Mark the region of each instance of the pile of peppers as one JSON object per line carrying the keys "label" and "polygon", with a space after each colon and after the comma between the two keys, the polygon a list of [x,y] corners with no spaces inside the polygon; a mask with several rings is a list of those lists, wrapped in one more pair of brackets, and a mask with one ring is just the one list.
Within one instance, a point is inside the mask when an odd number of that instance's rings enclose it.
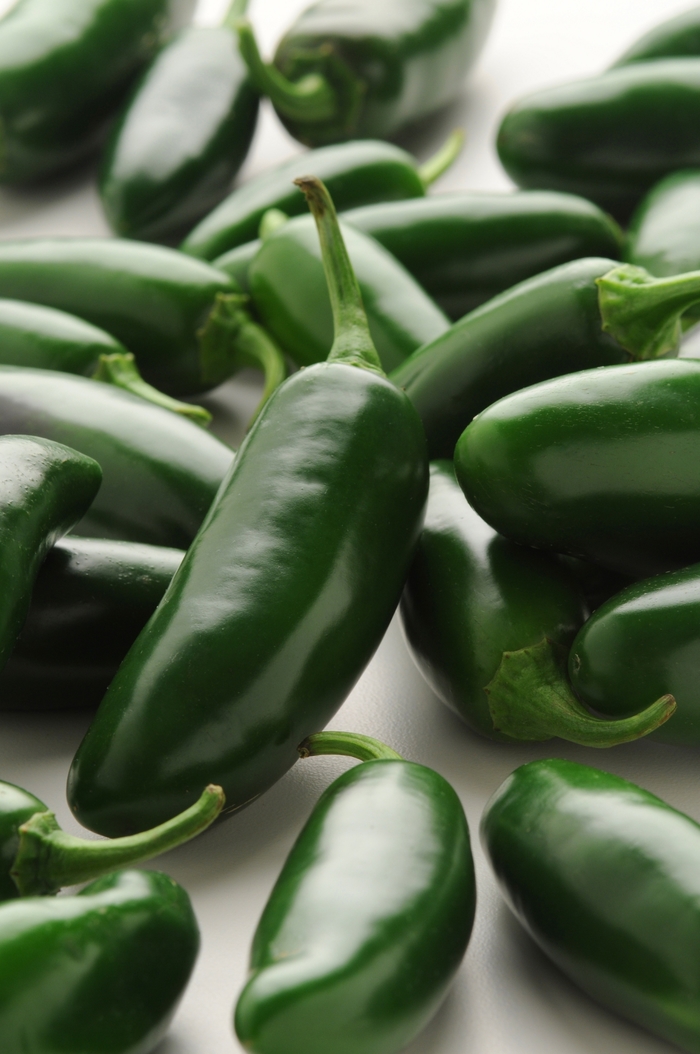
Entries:
{"label": "pile of peppers", "polygon": [[[358,761],[325,789],[293,845],[254,931],[247,979],[231,1010],[233,1031],[250,1054],[396,1054],[419,1036],[446,998],[468,948],[478,902],[468,822],[459,795],[443,775],[363,733],[324,730],[354,688],[397,611],[408,650],[432,691],[468,728],[467,748],[558,740],[603,749],[645,738],[700,747],[700,362],[684,338],[700,314],[700,7],[651,30],[603,74],[516,101],[497,133],[499,159],[520,189],[503,194],[431,189],[459,156],[465,133],[459,128],[423,164],[389,139],[455,100],[488,35],[496,0],[318,0],[288,28],[270,63],[262,58],[244,0],[232,0],[218,27],[192,25],[193,0],[19,0],[0,21],[0,183],[27,187],[96,160],[99,198],[115,238],[34,238],[0,243],[0,712],[88,711],[92,721],[68,772],[67,799],[75,818],[100,839],[70,836],[32,791],[0,780],[0,1052],[19,1054],[150,1054],[165,1035],[197,961],[200,931],[188,893],[165,873],[137,868],[251,804],[301,760],[328,754]],[[596,768],[554,757],[519,766],[493,795],[481,818],[481,844],[508,905],[546,955],[593,999],[691,1054],[700,1053],[700,825],[640,787]],[[210,433],[209,392],[250,367],[262,374],[262,393],[237,452]],[[262,96],[307,151],[234,186],[254,139]]]}

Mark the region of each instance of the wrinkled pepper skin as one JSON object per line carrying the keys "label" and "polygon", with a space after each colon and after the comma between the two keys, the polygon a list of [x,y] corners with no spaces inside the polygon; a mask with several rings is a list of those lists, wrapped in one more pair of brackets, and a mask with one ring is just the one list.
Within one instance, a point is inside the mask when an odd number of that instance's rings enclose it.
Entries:
{"label": "wrinkled pepper skin", "polygon": [[519,101],[504,118],[498,134],[498,152],[504,168],[519,186],[566,191],[585,196],[624,222],[645,195],[662,177],[681,169],[700,165],[700,63],[695,59],[673,59],[628,65],[593,78],[572,82],[533,94]]}
{"label": "wrinkled pepper skin", "polygon": [[249,150],[257,122],[258,100],[238,50],[236,32],[224,25],[220,27],[192,27],[184,30],[158,54],[136,89],[129,104],[112,133],[103,159],[100,183],[101,200],[111,228],[119,235],[149,241],[173,243],[227,196],[232,183]]}
{"label": "wrinkled pepper skin", "polygon": [[616,67],[639,62],[644,62],[667,58],[700,56],[700,7],[695,7],[659,24],[630,46],[615,64]]}
{"label": "wrinkled pepper skin", "polygon": [[591,258],[574,261],[527,280],[494,298],[451,326],[443,335],[419,349],[392,372],[391,379],[406,392],[420,414],[427,435],[430,458],[451,458],[460,435],[475,415],[505,395],[549,378],[599,366],[627,363],[631,357],[612,335],[603,331],[596,280],[616,266],[613,260]]}
{"label": "wrinkled pepper skin", "polygon": [[123,345],[108,333],[75,316],[56,309],[22,301],[0,299],[0,364],[5,365],[57,370],[63,372],[90,375],[94,373],[101,355],[124,354],[126,350]]}
{"label": "wrinkled pepper skin", "polygon": [[92,883],[75,896],[28,898],[0,906],[0,1043],[4,1054],[61,1054],[68,1049],[96,1054],[150,1054],[163,1037],[189,979],[199,948],[199,931],[187,893],[168,876],[157,872],[131,870],[115,873]]}
{"label": "wrinkled pepper skin", "polygon": [[[249,280],[254,304],[265,326],[294,361],[302,367],[325,360],[333,342],[333,318],[315,225],[312,216],[301,216],[285,224],[264,240],[249,269]],[[385,371],[391,371],[419,347],[437,338],[449,328],[449,320],[399,262],[377,242],[351,227],[342,225],[343,235],[359,285],[373,340]]]}
{"label": "wrinkled pepper skin", "polygon": [[70,537],[58,542],[48,553],[35,582],[29,612],[12,654],[0,675],[0,710],[46,710],[97,707],[127,652],[158,605],[185,554],[180,550],[120,541]]}
{"label": "wrinkled pepper skin", "polygon": [[101,144],[109,122],[137,76],[166,37],[189,19],[194,7],[194,0],[21,0],[0,20],[0,183],[23,183],[45,178],[90,156]]}
{"label": "wrinkled pepper skin", "polygon": [[0,367],[0,433],[39,435],[71,447],[97,460],[103,471],[103,486],[77,527],[77,533],[182,548],[186,548],[196,534],[231,463],[234,452],[190,421],[113,386],[48,370]]}
{"label": "wrinkled pepper skin", "polygon": [[700,966],[697,935],[700,892],[700,828],[695,822],[646,791],[617,776],[564,760],[535,761],[516,770],[489,801],[482,820],[482,842],[502,891],[512,911],[549,958],[589,996],[691,1054],[700,1052]]}
{"label": "wrinkled pepper skin", "polygon": [[[677,708],[674,718],[654,733],[655,738],[671,743],[700,744],[700,631],[700,567],[693,565],[679,571],[633,583],[605,603],[580,630],[572,644],[569,660],[569,674],[572,686],[581,700],[602,713],[616,717],[639,711],[651,700],[667,692],[676,698]],[[655,696],[651,693],[659,686],[663,687]]]}
{"label": "wrinkled pepper skin", "polygon": [[587,616],[586,606],[575,579],[549,555],[518,546],[497,534],[469,506],[456,480],[452,462],[442,461],[430,465],[430,488],[425,522],[402,598],[400,611],[403,628],[416,664],[434,692],[474,730],[492,739],[513,740],[495,731],[485,688],[495,675],[505,652],[532,646],[546,638],[568,646]]}
{"label": "wrinkled pepper skin", "polygon": [[256,239],[263,214],[274,207],[290,216],[303,215],[305,211],[304,200],[293,185],[294,179],[311,172],[324,181],[338,209],[348,209],[375,202],[399,200],[423,196],[425,191],[414,157],[395,145],[375,140],[360,141],[324,147],[292,158],[266,171],[237,188],[189,234],[181,246],[182,252],[208,260],[213,260],[232,249]]}
{"label": "wrinkled pepper skin", "polygon": [[466,192],[434,195],[422,199],[367,206],[344,213],[343,220],[376,239],[399,260],[451,319],[457,320],[491,298],[522,281],[570,260],[587,257],[621,258],[622,234],[616,223],[593,204],[574,195],[531,191],[509,193]]}
{"label": "wrinkled pepper skin", "polygon": [[33,584],[42,562],[52,545],[86,514],[103,480],[100,466],[95,460],[63,445],[33,436],[4,435],[0,440],[0,669],[12,649],[28,612]]}
{"label": "wrinkled pepper skin", "polygon": [[292,849],[258,924],[251,955],[251,976],[237,1004],[235,1022],[239,1039],[254,1054],[393,1054],[411,1041],[430,1019],[442,1001],[466,950],[475,911],[475,884],[468,829],[463,809],[452,787],[432,769],[404,761],[368,761],[340,776],[324,793]]}
{"label": "wrinkled pepper skin", "polygon": [[18,890],[10,874],[19,846],[19,827],[38,813],[48,812],[48,806],[26,790],[5,782],[0,782],[0,902],[18,898]]}
{"label": "wrinkled pepper skin", "polygon": [[202,382],[200,350],[205,331],[213,325],[212,314],[218,296],[237,292],[228,276],[201,261],[192,260],[174,249],[117,239],[97,238],[60,238],[2,242],[0,246],[0,296],[37,303],[73,314],[109,332],[135,355],[140,372],[149,383],[171,394],[193,394],[210,387]]}
{"label": "wrinkled pepper skin", "polygon": [[456,475],[471,505],[496,530],[519,543],[581,557],[637,578],[680,568],[700,560],[700,430],[697,423],[700,398],[700,363],[692,360],[669,359],[587,371],[551,380],[505,397],[482,412],[465,430],[455,449]]}

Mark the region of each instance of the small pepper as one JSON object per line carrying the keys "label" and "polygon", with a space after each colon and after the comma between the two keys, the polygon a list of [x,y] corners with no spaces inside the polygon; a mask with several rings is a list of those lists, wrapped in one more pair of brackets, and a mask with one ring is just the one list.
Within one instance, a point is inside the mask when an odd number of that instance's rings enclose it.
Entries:
{"label": "small pepper", "polygon": [[476,891],[468,828],[462,805],[450,784],[434,770],[406,761],[389,748],[367,737],[330,731],[311,736],[298,749],[302,757],[341,753],[364,762],[339,777],[323,794],[293,846],[259,922],[251,950],[250,977],[236,1005],[235,1028],[241,1043],[254,1054],[395,1054],[422,1030],[442,1003],[466,950],[474,918]]}
{"label": "small pepper", "polygon": [[630,46],[614,65],[614,67],[666,58],[700,56],[700,7],[695,7],[665,21],[654,27]]}

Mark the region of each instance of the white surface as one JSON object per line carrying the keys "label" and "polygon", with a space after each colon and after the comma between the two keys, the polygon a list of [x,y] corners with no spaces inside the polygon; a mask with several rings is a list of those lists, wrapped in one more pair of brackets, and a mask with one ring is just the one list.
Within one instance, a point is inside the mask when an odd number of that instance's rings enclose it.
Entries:
{"label": "white surface", "polygon": [[[322,789],[348,764],[344,760],[323,758],[301,763],[257,803],[195,842],[161,858],[157,865],[172,874],[191,893],[202,931],[202,952],[191,984],[160,1054],[223,1054],[241,1050],[230,1030],[232,1006],[245,978],[247,954],[256,921],[287,852]],[[662,1054],[674,1049],[599,1008],[560,976],[523,935],[502,904],[477,843],[478,915],[469,951],[451,995],[428,1029],[408,1048],[412,1054],[633,1054]],[[514,767],[532,758],[556,755],[607,768],[637,782],[700,820],[698,752],[642,742],[603,753],[554,742],[530,747],[503,747],[475,737],[436,700],[414,667],[394,622],[370,667],[331,725],[382,738],[409,758],[435,767],[454,783],[466,808],[474,841],[483,804]],[[601,69],[646,28],[690,5],[679,0],[502,0],[492,35],[463,101],[429,124],[420,142],[408,143],[424,158],[454,125],[465,124],[470,140],[461,160],[440,183],[440,189],[508,187],[491,145],[498,118],[512,100],[527,90]],[[80,833],[65,804],[64,785],[69,763],[89,720],[84,715],[0,716],[0,776],[34,791],[52,807],[67,830]],[[44,192],[0,194],[0,238],[52,234],[107,234],[93,186],[85,177]],[[251,376],[222,387],[208,402],[217,408],[224,433],[235,440],[255,399],[256,383]],[[266,107],[244,177],[299,150]],[[304,0],[252,0],[250,14],[269,52],[281,30],[305,4]],[[200,20],[214,20],[226,5],[226,0],[201,0]]]}

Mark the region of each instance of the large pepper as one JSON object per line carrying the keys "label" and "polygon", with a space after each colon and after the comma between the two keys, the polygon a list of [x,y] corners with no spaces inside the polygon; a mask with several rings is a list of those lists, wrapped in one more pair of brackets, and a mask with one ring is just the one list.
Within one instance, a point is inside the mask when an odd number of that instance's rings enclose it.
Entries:
{"label": "large pepper", "polygon": [[5,1054],[59,1054],[63,1051],[111,1054],[150,1054],[163,1038],[191,974],[199,948],[198,927],[187,892],[165,874],[145,871],[124,871],[96,880],[75,896],[33,898],[0,906],[0,1046]]}
{"label": "large pepper", "polygon": [[[426,519],[401,602],[402,624],[417,665],[436,694],[477,732],[499,740],[560,738],[591,746],[608,747],[646,734],[669,716],[669,701],[655,702],[660,692],[631,709],[635,715],[647,701],[655,706],[629,721],[603,721],[587,712],[569,690],[552,693],[552,673],[557,677],[566,657],[566,648],[586,618],[586,608],[577,583],[569,571],[552,556],[513,544],[490,528],[468,504],[457,483],[452,462],[433,462]],[[531,651],[541,658],[537,667],[543,684],[523,692],[521,679],[515,691],[508,685],[508,711],[502,706],[503,680],[514,681],[513,667],[519,674]]]}
{"label": "large pepper", "polygon": [[70,806],[88,827],[111,835],[143,830],[191,803],[193,790],[204,781],[218,780],[231,805],[241,806],[268,788],[295,763],[297,744],[314,729],[323,726],[342,703],[376,649],[397,606],[421,524],[427,490],[427,463],[423,430],[409,399],[389,382],[381,370],[331,200],[321,182],[310,178],[300,181],[318,223],[336,324],[336,339],[328,361],[297,372],[276,391],[251,429],[204,523],[153,618],[127,655],[74,759],[69,782]]}
{"label": "large pepper", "polygon": [[245,11],[247,0],[235,0],[220,27],[193,27],[183,30],[157,56],[137,86],[129,104],[113,130],[102,163],[100,195],[111,228],[120,235],[151,241],[171,241],[188,230],[225,197],[248,152],[257,123],[258,99],[239,53],[237,35],[231,22]]}
{"label": "large pepper", "polygon": [[238,1037],[251,1054],[393,1054],[408,1044],[431,1019],[445,996],[466,950],[474,917],[476,893],[468,827],[462,806],[453,788],[435,770],[406,761],[384,745],[360,736],[331,732],[311,736],[300,748],[301,757],[339,753],[358,758],[364,763],[343,774],[325,791],[293,846],[257,926],[251,954],[251,974],[236,1006],[235,1023]]}
{"label": "large pepper", "polygon": [[46,177],[93,154],[103,140],[109,122],[137,76],[164,38],[189,18],[194,6],[193,0],[19,0],[0,22],[0,182],[21,183]]}
{"label": "large pepper", "polygon": [[454,321],[501,292],[530,277],[568,261],[585,257],[621,258],[622,233],[615,222],[590,202],[570,194],[531,191],[510,193],[460,192],[404,201],[364,206],[344,213],[343,220],[375,238],[398,259]]}
{"label": "large pepper", "polygon": [[256,239],[263,215],[275,207],[291,217],[304,212],[303,202],[293,189],[293,180],[311,171],[324,181],[339,211],[375,202],[399,200],[424,196],[427,188],[454,160],[462,146],[464,135],[456,131],[436,156],[418,168],[413,156],[395,145],[376,140],[359,141],[320,148],[292,158],[266,171],[238,187],[188,235],[181,247],[183,252],[211,261],[232,249]]}
{"label": "large pepper", "polygon": [[457,97],[487,35],[495,8],[494,0],[346,0],[319,0],[301,14],[277,46],[274,62],[268,66],[262,61],[249,23],[240,23],[241,49],[257,88],[270,98],[283,124],[296,139],[311,146],[368,136],[388,139],[404,126],[435,111]]}
{"label": "large pepper", "polygon": [[700,7],[695,7],[665,21],[654,27],[631,45],[617,61],[614,65],[619,66],[666,58],[700,56]]}
{"label": "large pepper", "polygon": [[510,776],[487,805],[482,822],[482,842],[510,908],[545,953],[572,980],[594,999],[692,1054],[700,1051],[700,954],[697,934],[700,923],[700,826],[648,792],[619,777],[564,760],[546,760],[523,765]]}
{"label": "large pepper", "polygon": [[191,422],[119,389],[81,377],[46,370],[0,367],[0,433],[39,435],[67,445],[97,460],[103,471],[103,485],[78,526],[77,533],[186,548],[198,530],[231,463],[234,454],[224,444]]}
{"label": "large pepper", "polygon": [[28,614],[14,648],[0,676],[0,710],[47,710],[97,707],[126,653],[157,607],[184,555],[181,550],[129,542],[71,537],[54,544],[37,574]]}

